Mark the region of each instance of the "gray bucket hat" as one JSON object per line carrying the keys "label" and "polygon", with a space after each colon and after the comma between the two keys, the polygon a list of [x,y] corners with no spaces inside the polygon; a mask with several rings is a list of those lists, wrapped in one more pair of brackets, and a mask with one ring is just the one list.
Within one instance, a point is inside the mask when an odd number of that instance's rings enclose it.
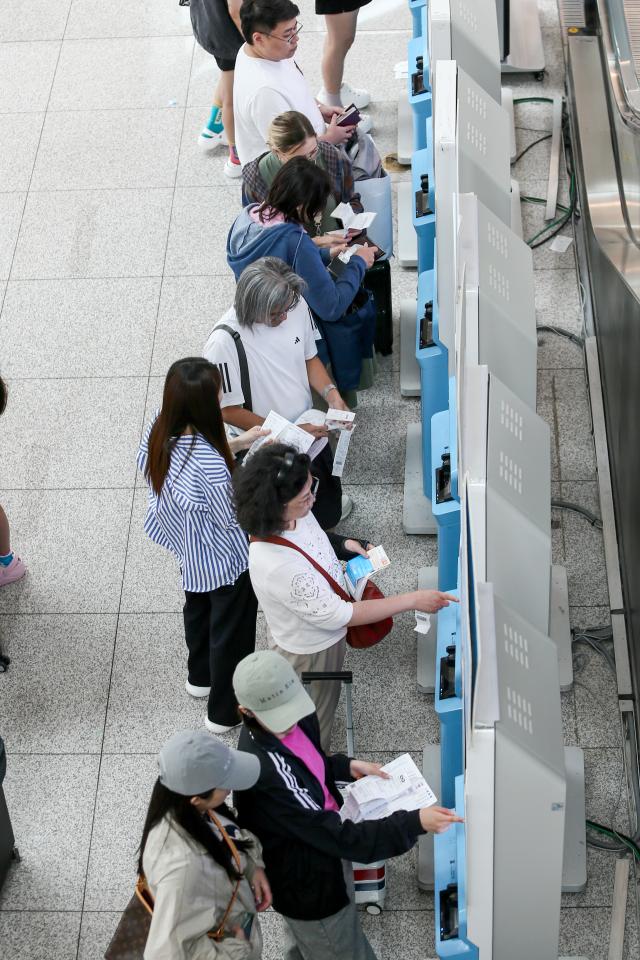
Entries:
{"label": "gray bucket hat", "polygon": [[237,790],[248,789],[257,782],[260,771],[260,764],[257,757],[231,748],[204,730],[194,731],[181,731],[173,735],[162,748],[159,755],[159,778],[162,784],[176,793],[191,797],[209,792],[215,788]]}
{"label": "gray bucket hat", "polygon": [[315,712],[315,705],[290,663],[273,650],[254,652],[243,659],[236,668],[233,678],[233,687],[239,704],[248,709],[272,732],[279,733],[286,731],[304,717]]}

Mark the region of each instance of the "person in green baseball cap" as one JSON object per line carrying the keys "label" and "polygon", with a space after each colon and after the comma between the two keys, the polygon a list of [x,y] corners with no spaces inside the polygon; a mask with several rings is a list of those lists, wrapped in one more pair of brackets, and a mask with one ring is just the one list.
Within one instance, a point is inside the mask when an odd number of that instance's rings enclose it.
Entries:
{"label": "person in green baseball cap", "polygon": [[378,764],[357,760],[341,754],[326,755],[322,749],[315,707],[291,664],[273,650],[256,652],[242,659],[234,671],[233,684],[244,722],[237,747],[260,761],[260,774],[255,784],[234,796],[241,821],[259,837],[273,893],[273,907],[286,919],[284,960],[375,960],[376,956],[361,927],[353,899],[351,861],[367,863],[406,853],[426,831],[443,832],[460,819],[454,811],[435,806],[413,811],[399,811],[383,819],[358,822],[342,821],[339,812],[342,800],[335,781],[350,781],[369,774],[385,776]]}

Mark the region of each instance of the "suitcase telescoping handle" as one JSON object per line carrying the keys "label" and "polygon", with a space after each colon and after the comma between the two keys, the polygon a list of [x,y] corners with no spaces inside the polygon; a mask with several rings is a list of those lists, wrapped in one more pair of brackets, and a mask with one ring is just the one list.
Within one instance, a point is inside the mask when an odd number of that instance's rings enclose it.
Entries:
{"label": "suitcase telescoping handle", "polygon": [[347,744],[347,752],[350,757],[354,757],[354,739],[353,722],[352,699],[352,690],[353,676],[351,671],[313,671],[309,672],[302,672],[301,677],[302,683],[306,685],[315,681],[338,681],[344,683],[345,687],[345,713]]}

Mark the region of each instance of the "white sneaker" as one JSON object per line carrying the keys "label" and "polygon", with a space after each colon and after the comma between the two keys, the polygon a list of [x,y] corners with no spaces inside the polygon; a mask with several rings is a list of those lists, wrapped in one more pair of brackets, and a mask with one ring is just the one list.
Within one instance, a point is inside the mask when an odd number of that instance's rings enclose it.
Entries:
{"label": "white sneaker", "polygon": [[236,164],[231,161],[228,156],[224,166],[224,174],[229,178],[236,179],[242,177],[242,167],[240,164]]}
{"label": "white sneaker", "polygon": [[[345,108],[353,104],[359,109],[363,108],[369,104],[371,98],[369,92],[361,88],[356,88],[352,86],[347,82],[343,82],[340,89],[340,98],[342,103]],[[330,104],[329,95],[324,87],[317,93],[317,99],[322,103]]]}
{"label": "white sneaker", "polygon": [[216,734],[221,734],[226,733],[240,726],[240,721],[237,723],[229,726],[225,725],[217,724],[205,717],[204,724],[205,728],[210,732]]}
{"label": "white sneaker", "polygon": [[222,145],[227,146],[228,142],[224,130],[219,133],[215,133],[204,127],[198,138],[198,145],[201,150],[205,151],[211,151]]}
{"label": "white sneaker", "polygon": [[199,686],[193,685],[187,680],[185,686],[186,692],[191,696],[195,698],[204,698],[209,696],[210,690],[210,686]]}
{"label": "white sneaker", "polygon": [[366,134],[372,132],[373,124],[370,115],[366,114],[360,114],[361,118],[358,124],[357,128],[361,133]]}
{"label": "white sneaker", "polygon": [[352,499],[348,495],[344,494],[342,496],[342,509],[340,521],[345,520],[351,513],[353,509],[354,504]]}
{"label": "white sneaker", "polygon": [[346,81],[343,81],[340,92],[342,103],[346,106],[352,103],[360,110],[365,107],[370,103],[371,97],[369,92],[363,88],[354,87]]}

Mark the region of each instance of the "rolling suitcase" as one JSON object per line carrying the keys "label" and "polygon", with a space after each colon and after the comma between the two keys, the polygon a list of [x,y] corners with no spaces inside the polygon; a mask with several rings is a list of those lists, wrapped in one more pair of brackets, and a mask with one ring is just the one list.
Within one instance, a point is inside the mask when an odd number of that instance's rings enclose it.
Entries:
{"label": "rolling suitcase", "polygon": [[[382,913],[386,894],[386,868],[385,861],[377,861],[369,864],[352,863],[356,904],[363,904],[367,912],[373,915],[378,915]],[[352,687],[353,679],[351,670],[339,672],[302,672],[301,679],[303,684],[308,684],[313,681],[339,681],[345,684],[345,719],[348,757],[354,757],[354,742],[352,696]]]}
{"label": "rolling suitcase", "polygon": [[6,755],[3,741],[0,737],[0,888],[1,888],[11,863],[19,861],[20,857],[17,849],[4,793],[3,784],[6,768]]}
{"label": "rolling suitcase", "polygon": [[373,294],[376,308],[376,328],[374,344],[376,351],[384,356],[392,354],[393,345],[392,302],[390,264],[388,260],[378,260],[366,272],[362,282],[363,286]]}

